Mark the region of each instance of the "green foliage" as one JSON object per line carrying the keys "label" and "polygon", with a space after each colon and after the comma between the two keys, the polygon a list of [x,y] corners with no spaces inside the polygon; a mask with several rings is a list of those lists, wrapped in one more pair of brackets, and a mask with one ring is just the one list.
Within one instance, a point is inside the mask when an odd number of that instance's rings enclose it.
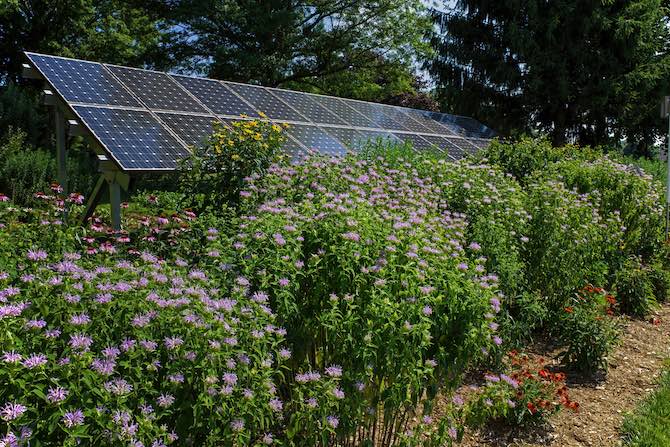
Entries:
{"label": "green foliage", "polygon": [[585,372],[592,373],[598,370],[607,368],[607,356],[614,348],[619,336],[617,323],[613,317],[616,298],[602,289],[591,286],[586,286],[568,302],[558,322],[558,330],[561,341],[565,344],[566,348],[562,355],[563,362],[573,368]]}
{"label": "green foliage", "polygon": [[[247,0],[186,0],[178,3],[178,21],[187,27],[186,37],[197,35],[197,39],[185,40],[185,52],[195,60],[204,61],[208,72],[212,77],[276,86],[290,82],[304,82],[307,86],[316,80],[348,72],[360,74],[355,81],[364,84],[373,78],[367,74],[372,66],[382,68],[372,72],[381,73],[408,65],[417,51],[425,54],[428,48],[422,36],[430,24],[421,2],[393,0],[345,2],[326,0],[300,4],[279,0],[260,3]],[[407,77],[394,74],[393,78],[400,81]]]}
{"label": "green foliage", "polygon": [[473,0],[463,0],[442,12],[434,11],[434,21],[439,29],[431,41],[438,56],[427,64],[437,83],[441,101],[445,108],[461,115],[472,116],[492,125],[504,135],[518,134],[537,129],[550,133],[553,143],[564,144],[574,137],[582,144],[597,144],[620,141],[624,137],[640,146],[643,153],[664,131],[664,123],[658,116],[658,91],[667,90],[670,68],[667,49],[670,35],[667,25],[667,6],[663,0],[610,1],[583,2],[574,0],[559,2],[530,1],[520,4],[516,1],[481,2]]}
{"label": "green foliage", "polygon": [[670,431],[668,431],[668,422],[670,419],[670,371],[667,370],[668,362],[666,362],[666,371],[663,372],[659,380],[659,388],[640,405],[635,410],[632,414],[627,415],[624,421],[622,429],[625,445],[632,447],[655,447],[659,446],[670,445]]}
{"label": "green foliage", "polygon": [[640,263],[640,259],[636,257],[632,257],[627,259],[622,267],[616,274],[614,281],[615,287],[622,311],[635,316],[643,317],[647,315],[657,304],[656,298],[654,294],[654,284],[651,280],[648,268]]}
{"label": "green foliage", "polygon": [[285,142],[282,126],[258,120],[250,121],[234,121],[229,126],[214,122],[215,131],[202,148],[195,148],[193,155],[184,161],[180,178],[180,191],[191,196],[191,202],[200,209],[211,207],[215,209],[227,204],[235,205],[239,202],[241,189],[246,179],[253,177],[257,178],[266,172],[269,166],[280,157],[281,144]]}
{"label": "green foliage", "polygon": [[543,361],[536,359],[532,360],[526,355],[512,351],[506,359],[506,364],[509,374],[489,374],[485,376],[486,382],[468,402],[464,411],[464,416],[468,424],[475,427],[480,427],[486,423],[493,421],[501,421],[513,426],[519,426],[540,424],[546,422],[549,416],[559,411],[562,406],[576,410],[579,405],[570,400],[565,385],[565,375],[561,373],[553,373],[546,370]]}
{"label": "green foliage", "polygon": [[670,273],[664,265],[659,261],[654,261],[649,267],[648,273],[654,295],[657,302],[664,303],[668,301],[670,290]]}
{"label": "green foliage", "polygon": [[0,147],[0,190],[12,197],[17,204],[30,204],[33,200],[33,194],[38,191],[47,191],[55,171],[55,161],[52,155],[48,152],[30,147],[26,142],[26,134],[22,131],[10,131],[6,141]]}
{"label": "green foliage", "polygon": [[37,146],[41,141],[45,133],[46,121],[45,111],[40,105],[36,93],[30,89],[9,82],[6,86],[0,88],[0,141],[4,141],[8,137],[11,129],[20,129],[24,131],[26,143],[32,146]]}

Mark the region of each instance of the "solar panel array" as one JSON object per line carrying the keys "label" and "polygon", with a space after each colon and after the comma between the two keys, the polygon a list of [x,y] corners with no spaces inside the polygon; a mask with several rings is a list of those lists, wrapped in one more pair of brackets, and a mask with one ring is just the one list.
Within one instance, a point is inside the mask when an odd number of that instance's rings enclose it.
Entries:
{"label": "solar panel array", "polygon": [[356,150],[371,140],[384,139],[398,142],[407,141],[417,150],[437,150],[452,159],[459,159],[487,145],[494,134],[490,129],[473,119],[434,112],[265,87],[177,75],[32,53],[25,53],[31,63],[63,99],[121,169],[127,171],[167,171],[176,169],[179,160],[188,156],[193,146],[201,145],[213,131],[214,123],[245,119],[259,119],[290,124],[284,149],[296,159],[312,151],[332,155],[342,155],[351,150]]}

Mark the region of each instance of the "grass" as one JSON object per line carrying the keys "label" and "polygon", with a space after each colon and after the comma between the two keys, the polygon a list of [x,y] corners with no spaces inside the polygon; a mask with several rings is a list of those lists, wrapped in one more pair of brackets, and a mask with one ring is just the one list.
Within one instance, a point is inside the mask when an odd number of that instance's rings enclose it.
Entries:
{"label": "grass", "polygon": [[651,447],[670,446],[670,361],[666,361],[666,369],[661,377],[658,389],[650,396],[631,414],[626,417],[622,428],[623,436],[626,441],[626,445],[633,447]]}

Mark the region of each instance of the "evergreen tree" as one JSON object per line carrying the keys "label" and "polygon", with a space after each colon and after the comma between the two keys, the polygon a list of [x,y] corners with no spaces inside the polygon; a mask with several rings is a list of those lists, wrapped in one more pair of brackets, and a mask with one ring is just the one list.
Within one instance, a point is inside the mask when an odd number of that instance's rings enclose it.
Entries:
{"label": "evergreen tree", "polygon": [[499,0],[495,1],[459,0],[455,8],[433,12],[437,30],[431,41],[437,56],[426,64],[437,83],[440,100],[452,112],[476,117],[506,135],[537,130],[548,132],[556,144],[575,140],[585,144],[597,144],[626,139],[637,143],[643,152],[661,131],[661,121],[658,116],[658,104],[661,96],[668,93],[670,73],[666,0],[571,0],[529,1]]}

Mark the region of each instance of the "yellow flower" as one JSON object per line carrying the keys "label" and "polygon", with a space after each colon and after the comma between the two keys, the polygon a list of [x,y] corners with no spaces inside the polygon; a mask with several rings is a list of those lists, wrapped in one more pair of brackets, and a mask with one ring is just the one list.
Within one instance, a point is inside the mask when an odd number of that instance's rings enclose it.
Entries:
{"label": "yellow flower", "polygon": [[232,153],[231,158],[236,161],[240,159],[240,156],[237,154],[233,154]]}
{"label": "yellow flower", "polygon": [[282,128],[279,126],[275,124],[274,125],[273,123],[272,128],[275,132],[281,132]]}
{"label": "yellow flower", "polygon": [[245,118],[246,118],[250,117],[246,114],[242,113],[241,115],[240,113],[240,117]]}
{"label": "yellow flower", "polygon": [[282,123],[282,126],[286,129],[290,127],[291,126],[287,123]]}
{"label": "yellow flower", "polygon": [[258,114],[261,118],[267,118],[267,115],[261,111],[259,111]]}
{"label": "yellow flower", "polygon": [[259,141],[263,138],[262,137],[260,133],[256,133],[253,135],[253,139],[257,141]]}

